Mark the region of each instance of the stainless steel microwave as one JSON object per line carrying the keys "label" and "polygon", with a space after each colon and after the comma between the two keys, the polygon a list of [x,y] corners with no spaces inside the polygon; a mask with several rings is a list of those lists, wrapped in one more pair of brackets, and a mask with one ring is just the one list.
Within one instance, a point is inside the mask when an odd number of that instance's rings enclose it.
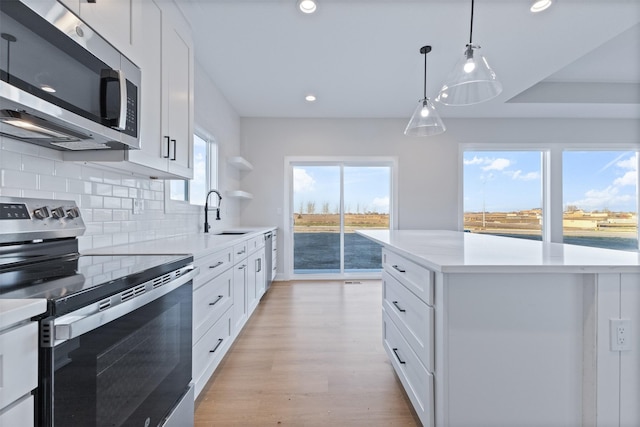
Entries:
{"label": "stainless steel microwave", "polygon": [[96,150],[140,148],[139,140],[140,94],[141,70],[71,12],[55,0],[0,0],[0,133],[5,136],[59,150]]}

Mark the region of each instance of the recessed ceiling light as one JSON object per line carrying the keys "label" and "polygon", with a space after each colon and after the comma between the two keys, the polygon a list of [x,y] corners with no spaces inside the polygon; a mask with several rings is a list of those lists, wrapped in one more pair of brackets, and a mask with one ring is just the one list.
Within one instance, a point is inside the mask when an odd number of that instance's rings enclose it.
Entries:
{"label": "recessed ceiling light", "polygon": [[54,88],[48,85],[44,84],[45,85],[41,85],[41,89],[46,92],[53,93],[57,92],[56,91]]}
{"label": "recessed ceiling light", "polygon": [[309,102],[313,102],[317,99],[315,95],[310,94],[305,97],[305,100]]}
{"label": "recessed ceiling light", "polygon": [[297,4],[301,12],[308,14],[314,13],[316,11],[317,7],[315,0],[298,0]]}
{"label": "recessed ceiling light", "polygon": [[535,0],[532,5],[530,9],[530,11],[535,13],[540,12],[550,7],[552,3],[552,0]]}

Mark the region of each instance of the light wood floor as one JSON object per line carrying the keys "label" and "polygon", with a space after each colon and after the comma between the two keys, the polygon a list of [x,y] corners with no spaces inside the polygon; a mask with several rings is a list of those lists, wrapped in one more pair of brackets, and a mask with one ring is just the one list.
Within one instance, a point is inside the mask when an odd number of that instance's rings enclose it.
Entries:
{"label": "light wood floor", "polygon": [[360,284],[322,281],[305,282],[275,282],[265,296],[215,373],[196,401],[195,426],[268,426],[272,425],[307,426],[420,426],[419,422],[388,360],[381,343],[381,281],[364,281]]}

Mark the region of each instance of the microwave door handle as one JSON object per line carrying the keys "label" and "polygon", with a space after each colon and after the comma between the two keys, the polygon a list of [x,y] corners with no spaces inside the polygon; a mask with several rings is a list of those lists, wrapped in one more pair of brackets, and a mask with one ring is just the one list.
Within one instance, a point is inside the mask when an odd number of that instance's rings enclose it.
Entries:
{"label": "microwave door handle", "polygon": [[123,70],[117,70],[120,92],[120,105],[118,123],[117,128],[120,130],[126,130],[127,108],[128,104],[127,99],[127,92],[126,79]]}

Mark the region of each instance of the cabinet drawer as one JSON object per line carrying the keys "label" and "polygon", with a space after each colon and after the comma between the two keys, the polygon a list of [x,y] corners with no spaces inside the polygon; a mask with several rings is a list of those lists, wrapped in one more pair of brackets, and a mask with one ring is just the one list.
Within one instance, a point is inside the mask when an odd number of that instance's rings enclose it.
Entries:
{"label": "cabinet drawer", "polygon": [[246,258],[248,249],[248,242],[244,241],[233,246],[233,263],[235,264],[242,260],[242,259]]}
{"label": "cabinet drawer", "polygon": [[434,372],[434,340],[433,336],[434,326],[434,308],[428,305],[418,298],[384,270],[382,274],[383,298],[383,306],[387,314],[393,321],[413,350],[429,372]]}
{"label": "cabinet drawer", "polygon": [[38,322],[30,322],[22,326],[8,330],[0,334],[0,408],[4,407],[37,387],[38,381]]}
{"label": "cabinet drawer", "polygon": [[262,247],[264,247],[265,243],[265,239],[263,234],[260,235],[249,239],[248,244],[248,252],[250,253]]}
{"label": "cabinet drawer", "polygon": [[401,381],[405,390],[411,401],[416,412],[424,426],[429,427],[434,427],[434,409],[435,405],[434,396],[434,378],[432,374],[428,373],[393,322],[386,314],[383,308],[383,345],[397,374]]}
{"label": "cabinet drawer", "polygon": [[204,334],[221,316],[233,303],[233,269],[227,269],[226,271],[194,291],[193,296],[193,343],[197,342]]}
{"label": "cabinet drawer", "polygon": [[195,392],[196,396],[200,393],[224,356],[229,348],[231,343],[231,315],[232,309],[226,311],[223,315],[206,333],[194,346],[192,357],[193,361],[192,372],[192,377],[195,383]]}
{"label": "cabinet drawer", "polygon": [[229,248],[226,250],[214,253],[194,260],[194,265],[200,268],[200,272],[196,277],[194,281],[194,290],[206,283],[226,270],[232,265],[233,258],[232,254],[234,249]]}
{"label": "cabinet drawer", "polygon": [[383,266],[389,273],[395,277],[410,290],[429,305],[433,305],[433,277],[434,275],[432,271],[402,256],[390,251],[382,249]]}
{"label": "cabinet drawer", "polygon": [[4,412],[0,409],[0,426],[13,427],[13,426],[32,427],[35,425],[34,412],[34,397],[30,394],[14,404]]}

